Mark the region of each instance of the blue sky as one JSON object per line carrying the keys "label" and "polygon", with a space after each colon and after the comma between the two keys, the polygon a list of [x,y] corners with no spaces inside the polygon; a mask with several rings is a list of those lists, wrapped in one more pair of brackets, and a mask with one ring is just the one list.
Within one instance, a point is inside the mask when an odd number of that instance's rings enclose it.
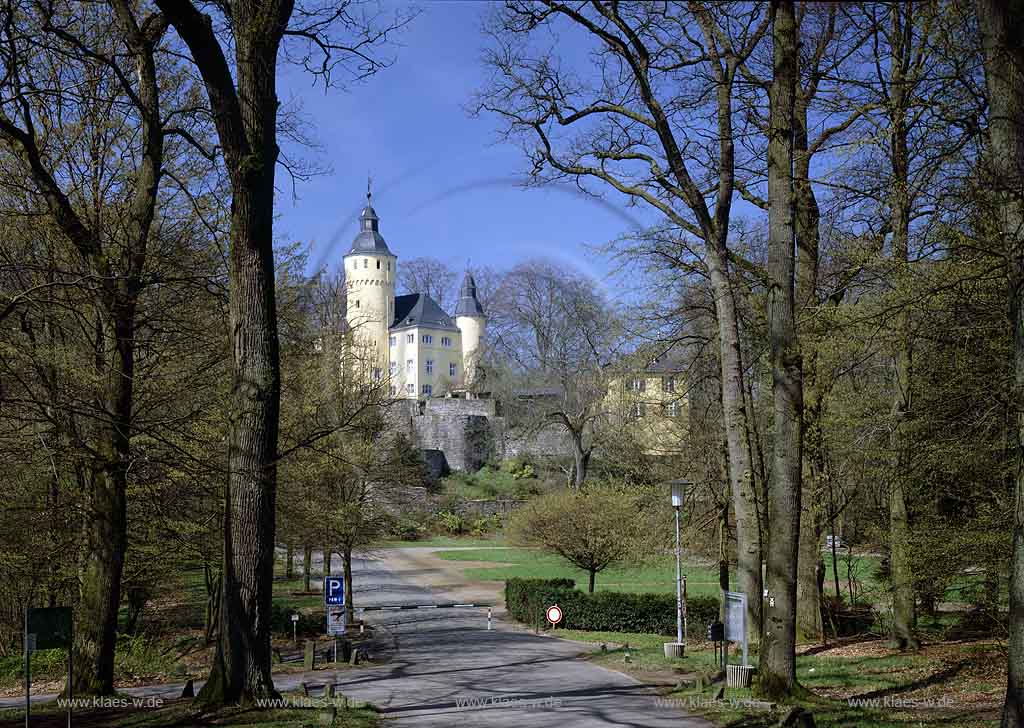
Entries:
{"label": "blue sky", "polygon": [[600,279],[611,267],[586,246],[605,243],[633,227],[628,220],[642,214],[613,195],[604,204],[581,196],[566,188],[522,189],[513,183],[528,170],[522,154],[514,145],[497,140],[498,120],[490,115],[471,119],[465,108],[487,75],[480,59],[485,39],[479,28],[487,6],[484,2],[435,0],[421,3],[422,12],[400,36],[401,47],[394,48],[395,64],[368,81],[344,91],[325,91],[297,68],[283,68],[279,96],[299,102],[319,144],[317,159],[331,167],[331,172],[297,184],[297,201],[292,199],[290,182],[282,171],[279,175],[278,232],[282,238],[313,243],[312,262],[337,267],[356,232],[356,218],[364,201],[367,173],[374,177],[374,206],[381,219],[381,231],[399,260],[432,255],[461,270],[467,263],[504,268],[536,255],[553,258]]}

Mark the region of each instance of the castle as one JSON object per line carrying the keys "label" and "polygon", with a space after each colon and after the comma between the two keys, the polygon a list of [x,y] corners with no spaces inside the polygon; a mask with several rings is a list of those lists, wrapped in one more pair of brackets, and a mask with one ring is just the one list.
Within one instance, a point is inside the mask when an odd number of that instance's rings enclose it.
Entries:
{"label": "castle", "polygon": [[475,281],[468,271],[462,284],[454,319],[428,294],[418,293],[396,296],[397,256],[392,253],[379,230],[379,218],[371,204],[371,193],[368,189],[367,202],[360,215],[360,229],[344,259],[347,301],[346,319],[365,360],[364,367],[373,381],[382,381],[387,376],[392,397],[398,399],[424,399],[470,388],[477,375],[477,360],[486,325],[486,316],[478,299]]}

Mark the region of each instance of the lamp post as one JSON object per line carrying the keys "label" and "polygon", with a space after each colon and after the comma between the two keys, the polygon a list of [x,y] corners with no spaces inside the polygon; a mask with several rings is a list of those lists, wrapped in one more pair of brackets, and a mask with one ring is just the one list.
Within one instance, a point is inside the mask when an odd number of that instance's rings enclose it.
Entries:
{"label": "lamp post", "polygon": [[681,572],[680,517],[680,512],[684,502],[686,491],[691,484],[687,479],[673,480],[669,484],[671,488],[671,501],[675,514],[675,545],[676,567],[677,615],[677,641],[673,643],[664,643],[664,649],[666,658],[680,658],[684,656],[685,647],[684,636],[684,613],[685,607],[683,591],[683,580]]}

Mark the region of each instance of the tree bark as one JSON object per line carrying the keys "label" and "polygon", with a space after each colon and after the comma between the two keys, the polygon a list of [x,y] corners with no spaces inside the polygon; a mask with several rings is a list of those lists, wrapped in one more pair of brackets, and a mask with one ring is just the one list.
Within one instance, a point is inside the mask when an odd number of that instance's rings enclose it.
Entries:
{"label": "tree bark", "polygon": [[354,612],[352,562],[352,548],[346,545],[342,550],[343,566],[343,574],[345,593],[346,624],[354,624]]}
{"label": "tree bark", "polygon": [[303,547],[303,591],[308,593],[311,589],[312,554],[312,547],[307,545]]}
{"label": "tree bark", "polygon": [[[890,446],[893,462],[889,503],[890,566],[893,609],[891,640],[898,649],[917,649],[919,644],[914,634],[915,604],[912,567],[910,561],[910,530],[907,500],[912,442],[908,431],[912,410],[912,345],[908,311],[904,306],[895,316],[894,385]],[[892,11],[893,60],[891,74],[890,151],[893,177],[890,202],[892,229],[892,258],[897,279],[909,275],[909,238],[910,212],[908,131],[906,117],[907,103],[903,65],[908,49],[904,46],[905,29],[902,25],[911,23],[910,12],[894,7]]]}
{"label": "tree bark", "polygon": [[294,570],[294,548],[292,542],[289,541],[286,545],[286,559],[285,576],[286,580],[290,580],[293,578]]}
{"label": "tree bark", "polygon": [[1014,486],[1014,511],[1009,592],[1010,600],[1007,687],[1001,723],[1002,728],[1021,728],[1024,724],[1024,30],[1019,19],[1024,16],[1024,0],[979,0],[977,6],[985,58],[986,83],[990,108],[990,138],[989,161],[994,198],[995,220],[1007,260],[1010,307],[1014,346],[1014,375],[1011,400],[1016,408],[1016,449],[1017,465]]}
{"label": "tree bark", "polygon": [[767,601],[760,653],[758,691],[773,700],[790,696],[796,688],[795,648],[796,626],[796,579],[800,520],[802,449],[802,364],[795,323],[795,250],[793,157],[794,104],[797,79],[797,37],[793,0],[772,0],[773,76],[770,93],[768,164],[769,233],[768,246],[768,266],[769,284],[767,310],[773,385],[773,411],[774,429],[771,484],[767,506],[771,527],[767,557]]}
{"label": "tree bark", "polygon": [[595,588],[596,576],[596,571],[592,569],[588,571],[588,593],[594,593]]}
{"label": "tree bark", "polygon": [[199,12],[191,2],[155,1],[188,47],[206,86],[232,189],[229,267],[229,323],[233,346],[232,412],[229,430],[228,477],[226,493],[223,594],[217,651],[210,677],[198,697],[208,707],[277,696],[271,677],[270,616],[274,567],[276,475],[280,396],[280,376],[273,254],[274,179],[278,155],[276,75],[279,46],[294,7],[292,0],[244,0],[230,5],[235,57],[234,77],[209,17]]}
{"label": "tree bark", "polygon": [[323,576],[330,576],[332,572],[332,559],[333,555],[331,547],[325,547],[323,551]]}

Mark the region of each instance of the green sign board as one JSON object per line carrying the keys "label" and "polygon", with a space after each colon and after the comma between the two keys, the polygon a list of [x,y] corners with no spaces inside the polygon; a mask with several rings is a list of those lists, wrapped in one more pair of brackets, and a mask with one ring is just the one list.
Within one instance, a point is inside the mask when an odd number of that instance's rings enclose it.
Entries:
{"label": "green sign board", "polygon": [[68,607],[54,607],[50,608],[31,608],[27,609],[26,632],[30,649],[39,650],[70,647],[72,639],[72,609]]}

